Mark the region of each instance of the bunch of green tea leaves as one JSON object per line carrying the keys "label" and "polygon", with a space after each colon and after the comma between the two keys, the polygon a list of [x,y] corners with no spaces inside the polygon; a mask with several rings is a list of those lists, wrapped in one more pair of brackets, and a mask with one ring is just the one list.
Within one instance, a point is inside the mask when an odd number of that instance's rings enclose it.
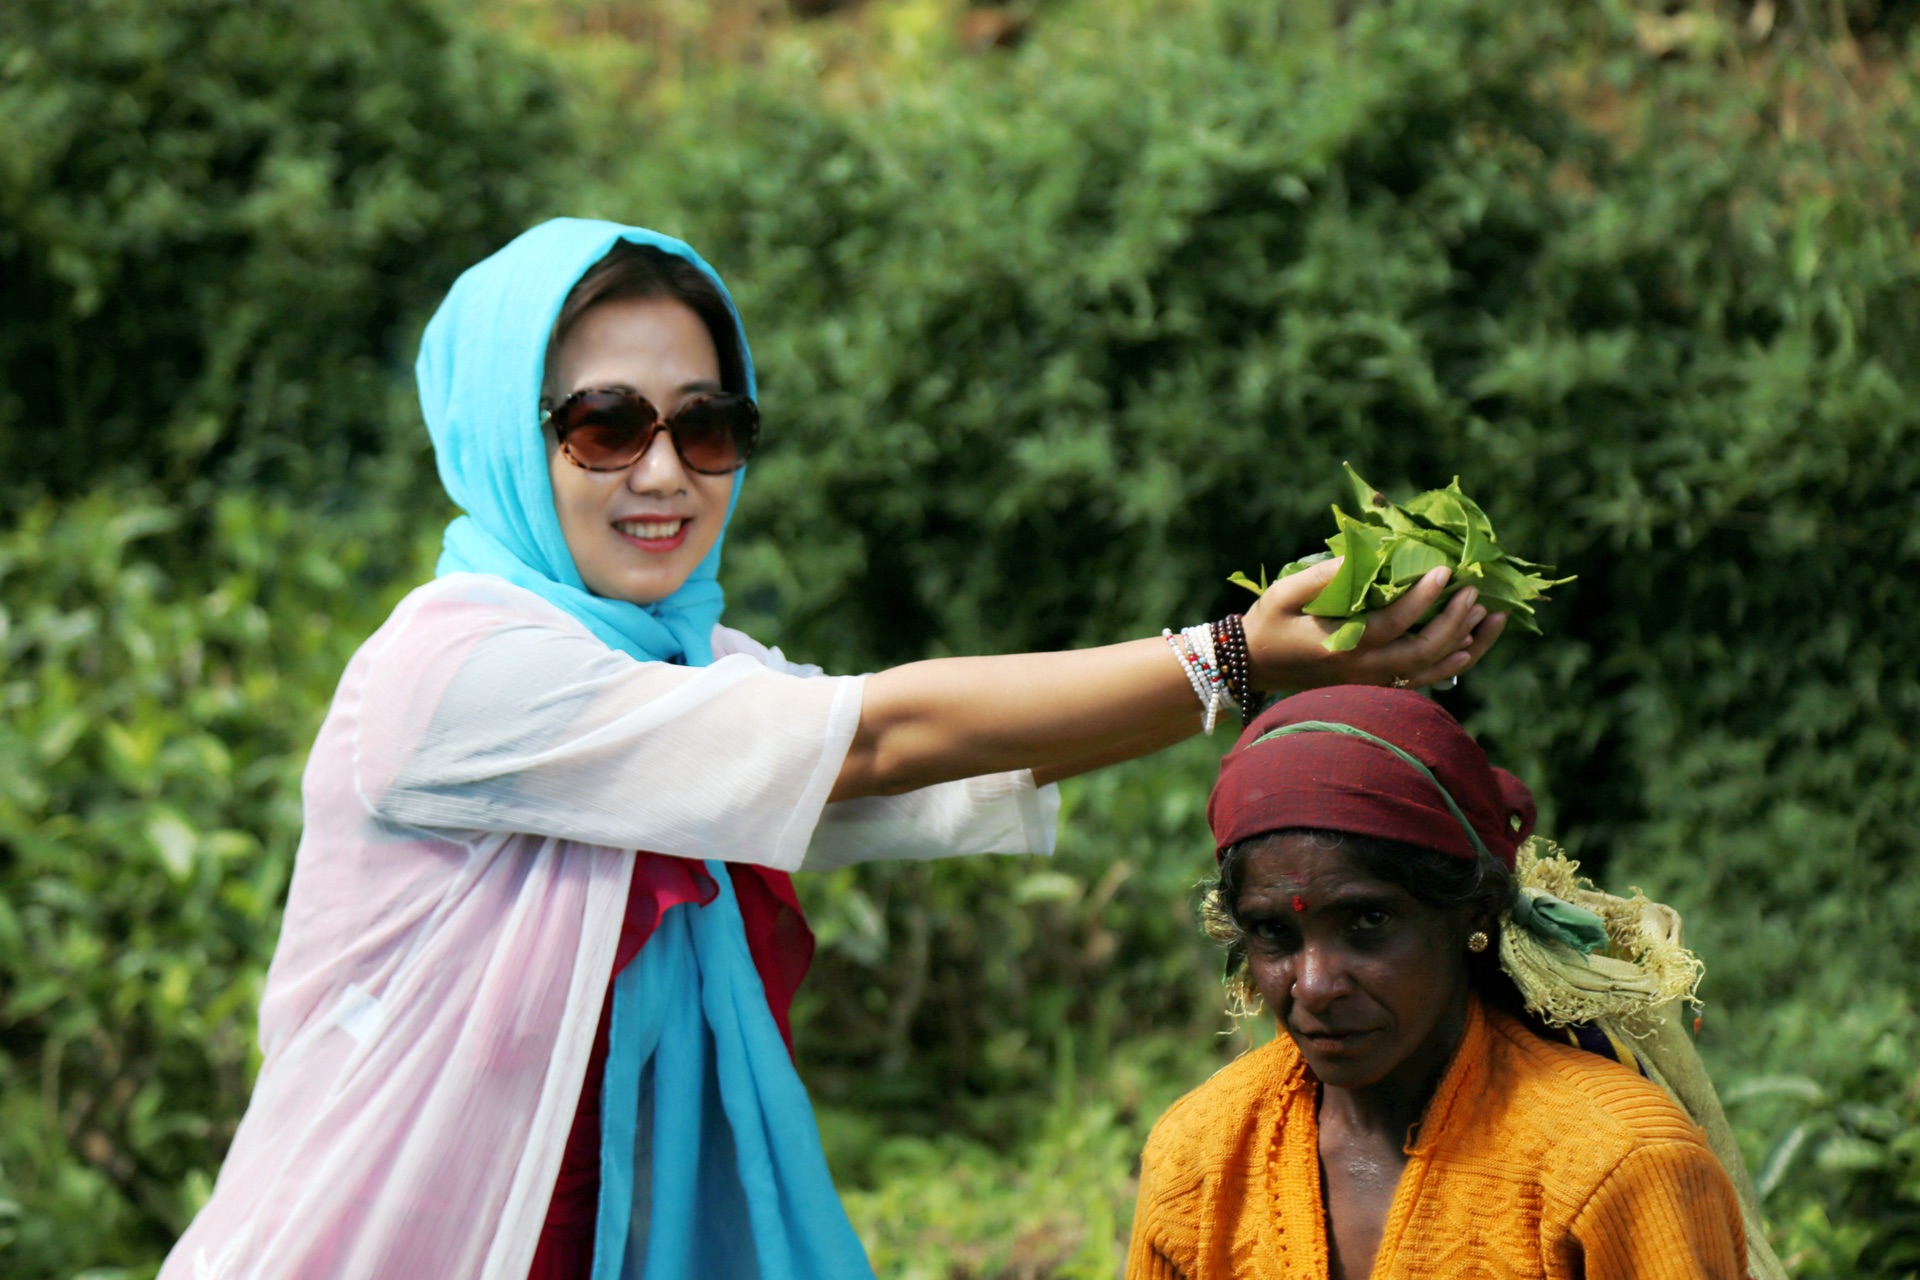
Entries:
{"label": "bunch of green tea leaves", "polygon": [[[1332,510],[1339,530],[1326,542],[1330,550],[1295,560],[1280,571],[1281,578],[1337,556],[1345,558],[1334,578],[1303,610],[1311,616],[1345,620],[1325,639],[1325,648],[1336,652],[1354,649],[1364,632],[1365,614],[1391,603],[1432,570],[1445,565],[1453,572],[1432,616],[1452,594],[1467,586],[1476,587],[1487,612],[1507,612],[1513,625],[1538,634],[1530,602],[1544,598],[1545,589],[1574,580],[1542,577],[1552,568],[1516,558],[1501,547],[1485,512],[1461,491],[1457,477],[1444,489],[1427,491],[1403,505],[1394,504],[1344,463],[1360,514],[1356,519],[1336,505]],[[1260,595],[1268,585],[1263,567],[1260,583],[1236,571],[1229,580]]]}

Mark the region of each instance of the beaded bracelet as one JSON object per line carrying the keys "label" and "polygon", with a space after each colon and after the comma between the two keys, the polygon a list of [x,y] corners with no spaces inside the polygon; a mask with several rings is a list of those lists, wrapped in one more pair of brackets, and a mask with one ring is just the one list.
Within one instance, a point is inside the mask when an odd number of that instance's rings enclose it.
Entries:
{"label": "beaded bracelet", "polygon": [[1211,628],[1215,651],[1218,656],[1229,694],[1244,722],[1249,723],[1259,712],[1260,697],[1252,687],[1250,654],[1245,637],[1242,614],[1230,614]]}
{"label": "beaded bracelet", "polygon": [[1203,710],[1203,729],[1209,734],[1213,731],[1221,695],[1217,674],[1202,661],[1191,640],[1185,633],[1177,634],[1164,632],[1165,637],[1179,659]]}
{"label": "beaded bracelet", "polygon": [[1178,634],[1163,628],[1162,637],[1168,642],[1196,696],[1204,706],[1211,700],[1211,694],[1207,684],[1191,654],[1188,644],[1183,634]]}
{"label": "beaded bracelet", "polygon": [[1216,652],[1212,625],[1203,624],[1186,628],[1182,632],[1197,657],[1210,684],[1225,704],[1237,713],[1240,709],[1238,700],[1234,697],[1226,668]]}
{"label": "beaded bracelet", "polygon": [[1203,732],[1211,737],[1217,719],[1220,707],[1225,697],[1225,681],[1212,654],[1211,638],[1206,629],[1190,627],[1183,630],[1189,650],[1194,656],[1195,662],[1207,684],[1208,694],[1203,719]]}
{"label": "beaded bracelet", "polygon": [[1210,627],[1189,627],[1177,634],[1164,628],[1162,634],[1180,662],[1203,709],[1203,731],[1209,735],[1213,732],[1221,705],[1228,705],[1240,710],[1231,697],[1215,651]]}

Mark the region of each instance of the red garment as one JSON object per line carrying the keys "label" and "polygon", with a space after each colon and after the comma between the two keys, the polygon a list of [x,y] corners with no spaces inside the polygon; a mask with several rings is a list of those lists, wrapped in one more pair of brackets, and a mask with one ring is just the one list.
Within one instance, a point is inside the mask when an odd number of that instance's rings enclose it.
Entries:
{"label": "red garment", "polygon": [[[529,1280],[588,1280],[591,1274],[599,1186],[600,1102],[609,1044],[613,984],[610,979],[579,1099]],[[791,1052],[790,1005],[811,960],[815,945],[788,874],[759,867],[727,864],[750,951],[775,1020]],[[685,903],[707,904],[718,890],[702,862],[640,852],[637,856],[613,966],[615,978],[637,956],[668,908]]]}
{"label": "red garment", "polygon": [[1415,692],[1365,686],[1337,686],[1300,693],[1276,703],[1255,719],[1222,762],[1220,776],[1209,801],[1208,817],[1219,851],[1259,834],[1294,828],[1323,829],[1404,842],[1471,860],[1478,854],[1432,781],[1380,744],[1337,732],[1301,732],[1254,745],[1263,735],[1288,725],[1316,721],[1346,724],[1392,743],[1425,764],[1450,794],[1493,855],[1512,868],[1517,850],[1533,830],[1537,812],[1530,791],[1514,775],[1490,766],[1482,749],[1442,706]]}

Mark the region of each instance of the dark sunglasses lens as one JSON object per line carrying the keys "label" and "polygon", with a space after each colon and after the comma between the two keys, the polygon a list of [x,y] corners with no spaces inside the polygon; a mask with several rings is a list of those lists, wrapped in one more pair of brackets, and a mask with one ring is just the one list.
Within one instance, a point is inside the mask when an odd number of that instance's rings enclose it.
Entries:
{"label": "dark sunglasses lens", "polygon": [[610,469],[628,465],[640,456],[650,439],[658,417],[653,405],[641,397],[611,392],[587,392],[571,398],[555,413],[556,433],[571,455],[583,466],[592,469]]}
{"label": "dark sunglasses lens", "polygon": [[708,397],[687,404],[674,415],[673,424],[675,443],[685,464],[693,470],[709,474],[722,474],[736,470],[745,464],[757,442],[758,420],[756,406],[746,397],[728,394]]}

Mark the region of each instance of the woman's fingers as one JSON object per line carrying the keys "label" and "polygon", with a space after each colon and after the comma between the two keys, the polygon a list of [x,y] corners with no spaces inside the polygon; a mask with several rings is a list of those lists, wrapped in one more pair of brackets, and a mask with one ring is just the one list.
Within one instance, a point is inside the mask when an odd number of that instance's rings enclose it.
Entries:
{"label": "woman's fingers", "polygon": [[1477,605],[1477,591],[1467,587],[1455,595],[1441,612],[1417,633],[1406,634],[1373,648],[1367,648],[1355,654],[1356,677],[1384,682],[1421,671],[1440,662],[1469,643],[1469,637],[1475,625],[1485,617],[1485,610]]}
{"label": "woman's fingers", "polygon": [[1431,570],[1398,599],[1366,616],[1366,629],[1362,644],[1372,647],[1384,645],[1402,636],[1437,602],[1450,578],[1450,570],[1443,566]]}
{"label": "woman's fingers", "polygon": [[1336,576],[1344,557],[1335,557],[1272,582],[1250,611],[1278,609],[1288,612],[1297,612],[1313,599]]}
{"label": "woman's fingers", "polygon": [[[1387,675],[1388,679],[1426,668],[1467,643],[1467,636],[1487,613],[1478,603],[1481,594],[1472,587],[1464,587],[1420,631],[1408,631],[1406,614],[1397,614],[1382,626],[1383,643],[1363,646],[1356,656],[1364,665]],[[1406,599],[1419,590],[1429,601],[1420,608],[1423,613],[1438,593],[1432,586],[1432,573],[1427,579],[1378,614],[1416,603]],[[1373,622],[1368,621],[1369,640],[1373,635]]]}
{"label": "woman's fingers", "polygon": [[1410,683],[1417,687],[1425,687],[1458,677],[1474,667],[1498,639],[1508,620],[1507,613],[1488,615],[1473,630],[1466,645],[1445,656],[1437,662],[1415,672],[1407,673]]}

